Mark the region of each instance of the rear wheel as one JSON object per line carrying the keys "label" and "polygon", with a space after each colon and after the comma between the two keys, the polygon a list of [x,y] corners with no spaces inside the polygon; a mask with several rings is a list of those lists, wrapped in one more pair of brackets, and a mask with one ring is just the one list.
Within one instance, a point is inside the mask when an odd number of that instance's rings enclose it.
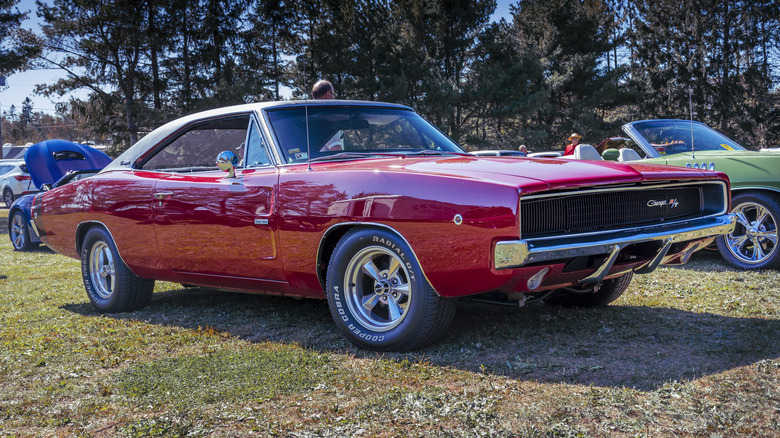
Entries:
{"label": "rear wheel", "polygon": [[593,292],[571,293],[544,300],[547,304],[560,305],[568,307],[588,307],[605,306],[618,299],[628,288],[633,278],[633,272],[629,272],[617,278],[606,280],[602,283],[597,291]]}
{"label": "rear wheel", "polygon": [[418,262],[406,242],[394,234],[387,231],[374,229],[353,229],[345,234],[336,246],[328,268],[327,281],[327,293],[330,310],[335,321],[351,342],[362,348],[380,351],[402,351],[416,349],[435,341],[443,335],[453,318],[456,302],[452,299],[439,297],[425,278]]}
{"label": "rear wheel", "polygon": [[780,251],[777,246],[778,242],[778,231],[777,226],[780,219],[780,201],[774,196],[763,193],[749,192],[735,195],[732,201],[733,211],[736,215],[737,223],[734,232],[717,238],[716,242],[720,252],[726,261],[737,267],[745,269],[755,269],[780,268]]}
{"label": "rear wheel", "polygon": [[27,251],[38,245],[31,244],[30,237],[29,228],[22,212],[18,211],[13,213],[10,221],[9,236],[15,251]]}
{"label": "rear wheel", "polygon": [[3,200],[6,206],[6,208],[10,208],[13,203],[14,199],[14,195],[11,189],[10,188],[6,188],[3,193]]}
{"label": "rear wheel", "polygon": [[118,252],[111,236],[103,228],[93,228],[87,232],[81,250],[81,264],[83,281],[90,300],[97,309],[103,312],[111,313],[131,311],[139,309],[149,304],[154,287],[154,280],[143,279],[135,275],[125,264],[119,256]]}

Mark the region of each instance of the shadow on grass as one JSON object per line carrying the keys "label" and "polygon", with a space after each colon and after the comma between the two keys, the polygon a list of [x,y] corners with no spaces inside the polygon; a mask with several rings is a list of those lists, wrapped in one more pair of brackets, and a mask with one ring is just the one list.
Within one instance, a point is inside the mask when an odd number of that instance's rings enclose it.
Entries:
{"label": "shadow on grass", "polygon": [[728,264],[714,245],[712,245],[698,252],[696,252],[688,263],[682,265],[674,266],[672,268],[689,271],[705,271],[709,272],[713,271],[720,272],[745,272],[745,270],[740,269]]}
{"label": "shadow on grass", "polygon": [[[392,353],[377,354],[357,349],[345,339],[334,324],[325,301],[254,295],[245,295],[195,288],[154,293],[152,304],[143,310],[112,316],[118,318],[193,329],[209,327],[252,342],[293,343],[312,350],[366,357],[381,357],[392,360],[424,361],[433,365],[506,376],[517,379],[651,390],[671,381],[685,381],[780,356],[780,321],[704,314],[669,308],[614,306],[592,309],[566,309],[539,304],[520,309],[505,308],[465,301],[460,303],[455,319],[446,336],[439,342],[425,349],[406,354]],[[98,315],[89,303],[66,305],[67,310],[86,315]]]}
{"label": "shadow on grass", "polygon": [[55,252],[50,249],[50,248],[42,244],[40,244],[24,252],[32,253],[35,254],[35,253],[44,254],[56,254]]}

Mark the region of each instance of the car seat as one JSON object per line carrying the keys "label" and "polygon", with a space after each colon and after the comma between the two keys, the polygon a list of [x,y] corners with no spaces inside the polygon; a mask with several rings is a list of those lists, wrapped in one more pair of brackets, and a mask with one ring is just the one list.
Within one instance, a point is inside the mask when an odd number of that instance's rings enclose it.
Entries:
{"label": "car seat", "polygon": [[628,148],[621,148],[619,151],[618,161],[634,161],[641,160],[641,156],[637,152],[632,149]]}
{"label": "car seat", "polygon": [[596,149],[596,148],[591,145],[587,144],[581,144],[576,146],[572,155],[564,156],[562,158],[567,158],[581,160],[585,160],[602,161],[603,159]]}

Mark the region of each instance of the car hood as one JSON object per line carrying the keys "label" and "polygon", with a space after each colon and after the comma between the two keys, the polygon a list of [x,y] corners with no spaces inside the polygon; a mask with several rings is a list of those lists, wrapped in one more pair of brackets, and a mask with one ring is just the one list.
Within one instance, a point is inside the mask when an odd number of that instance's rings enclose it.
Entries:
{"label": "car hood", "polygon": [[64,140],[47,140],[29,147],[25,153],[25,160],[33,183],[40,190],[44,184],[53,184],[70,171],[85,169],[101,169],[113,161],[104,153],[85,145]]}
{"label": "car hood", "polygon": [[705,175],[709,178],[725,177],[723,174],[684,168],[650,164],[628,164],[613,162],[592,161],[546,158],[493,157],[476,157],[459,156],[455,157],[382,159],[334,163],[330,163],[325,167],[337,167],[341,170],[399,171],[406,173],[426,174],[459,179],[480,180],[497,184],[514,186],[526,194],[540,191],[577,188],[590,186],[692,178],[700,178]]}

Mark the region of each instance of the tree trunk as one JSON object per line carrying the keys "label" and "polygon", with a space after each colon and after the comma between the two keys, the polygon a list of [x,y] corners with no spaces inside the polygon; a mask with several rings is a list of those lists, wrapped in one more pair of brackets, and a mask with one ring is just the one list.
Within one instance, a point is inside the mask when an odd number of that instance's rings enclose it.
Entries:
{"label": "tree trunk", "polygon": [[159,110],[162,108],[161,99],[161,87],[159,73],[159,64],[158,60],[159,44],[159,37],[156,24],[155,6],[151,1],[147,3],[148,7],[149,32],[151,40],[150,47],[150,53],[153,81],[153,102],[155,110]]}

